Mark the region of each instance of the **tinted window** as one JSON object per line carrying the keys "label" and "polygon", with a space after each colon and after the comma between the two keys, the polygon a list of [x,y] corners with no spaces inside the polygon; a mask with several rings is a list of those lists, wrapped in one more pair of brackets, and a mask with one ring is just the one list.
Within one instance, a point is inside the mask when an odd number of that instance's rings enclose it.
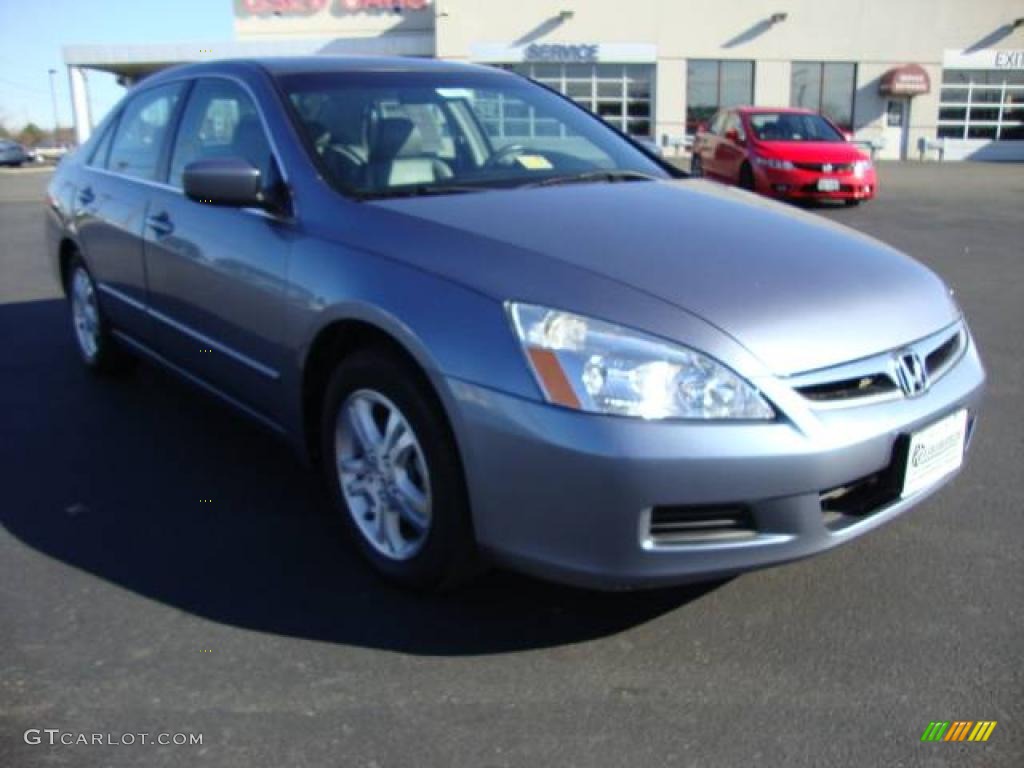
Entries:
{"label": "tinted window", "polygon": [[107,167],[111,171],[146,180],[156,180],[161,151],[166,138],[169,124],[183,87],[182,83],[174,83],[148,90],[133,97],[123,111],[111,149]]}
{"label": "tinted window", "polygon": [[692,133],[700,122],[704,122],[720,108],[749,104],[753,102],[753,80],[754,66],[752,61],[712,60],[694,60],[687,62],[687,132]]}
{"label": "tinted window", "polygon": [[273,166],[272,151],[254,102],[244,88],[231,81],[212,78],[199,80],[189,98],[172,154],[169,183],[181,188],[184,169],[188,164],[198,160],[229,157],[244,159],[260,170],[265,180],[270,177]]}
{"label": "tinted window", "polygon": [[749,61],[723,61],[721,65],[721,83],[720,106],[735,106],[752,103],[753,99],[753,63]]}
{"label": "tinted window", "polygon": [[856,84],[856,65],[852,63],[838,62],[793,62],[791,73],[791,90],[790,105],[821,112],[847,130],[853,126],[853,107]]}
{"label": "tinted window", "polygon": [[718,62],[694,60],[688,63],[687,82],[687,112],[688,132],[694,132],[697,124],[707,121],[719,107],[718,90]]}
{"label": "tinted window", "polygon": [[855,90],[856,70],[855,65],[851,63],[830,62],[823,65],[823,74],[821,104],[820,111],[839,125],[850,129],[853,125],[853,106]]}

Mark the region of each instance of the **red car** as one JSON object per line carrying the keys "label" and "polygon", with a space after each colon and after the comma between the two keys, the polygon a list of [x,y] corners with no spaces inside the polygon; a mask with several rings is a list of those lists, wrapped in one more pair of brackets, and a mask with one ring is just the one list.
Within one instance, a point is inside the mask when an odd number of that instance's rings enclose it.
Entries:
{"label": "red car", "polygon": [[842,200],[851,205],[873,198],[877,191],[876,171],[869,157],[850,142],[847,136],[832,122],[818,113],[806,109],[738,107],[720,111],[704,129],[698,131],[692,150],[692,174],[731,183],[770,196],[791,199]]}

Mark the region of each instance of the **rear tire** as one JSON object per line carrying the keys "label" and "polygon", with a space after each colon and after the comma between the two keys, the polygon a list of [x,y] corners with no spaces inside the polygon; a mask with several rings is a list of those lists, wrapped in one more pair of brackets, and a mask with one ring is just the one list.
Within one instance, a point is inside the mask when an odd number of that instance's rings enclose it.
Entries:
{"label": "rear tire", "polygon": [[369,349],[355,353],[338,364],[326,388],[321,423],[321,446],[323,467],[331,498],[361,554],[381,576],[404,587],[422,591],[449,589],[470,580],[478,571],[478,558],[463,474],[455,443],[436,398],[418,371],[396,355],[385,350]]}
{"label": "rear tire", "polygon": [[116,375],[125,373],[134,366],[136,359],[122,348],[110,333],[110,327],[99,305],[97,288],[87,268],[80,257],[76,256],[71,259],[68,269],[68,281],[66,289],[73,334],[80,357],[88,369],[97,374]]}

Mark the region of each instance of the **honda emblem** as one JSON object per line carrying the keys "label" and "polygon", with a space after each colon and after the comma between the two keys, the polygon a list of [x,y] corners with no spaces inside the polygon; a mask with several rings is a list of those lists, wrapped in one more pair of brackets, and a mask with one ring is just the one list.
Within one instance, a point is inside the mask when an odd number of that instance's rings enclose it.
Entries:
{"label": "honda emblem", "polygon": [[895,358],[895,371],[898,384],[906,397],[913,397],[919,395],[926,391],[929,385],[927,373],[924,363],[916,352],[910,351],[897,354]]}

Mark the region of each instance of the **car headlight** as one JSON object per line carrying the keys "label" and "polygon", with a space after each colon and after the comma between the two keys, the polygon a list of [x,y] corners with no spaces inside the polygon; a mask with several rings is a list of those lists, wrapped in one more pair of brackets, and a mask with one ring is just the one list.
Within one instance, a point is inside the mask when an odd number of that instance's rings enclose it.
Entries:
{"label": "car headlight", "polygon": [[542,391],[549,402],[583,411],[655,419],[773,419],[775,413],[756,388],[725,366],[696,351],[633,330],[567,312],[509,301],[506,305],[515,330]]}
{"label": "car headlight", "polygon": [[868,160],[858,160],[853,165],[853,171],[854,175],[859,177],[863,175],[872,168],[872,163]]}
{"label": "car headlight", "polygon": [[756,156],[755,154],[754,160],[757,164],[777,170],[793,170],[795,167],[791,161],[781,159]]}

